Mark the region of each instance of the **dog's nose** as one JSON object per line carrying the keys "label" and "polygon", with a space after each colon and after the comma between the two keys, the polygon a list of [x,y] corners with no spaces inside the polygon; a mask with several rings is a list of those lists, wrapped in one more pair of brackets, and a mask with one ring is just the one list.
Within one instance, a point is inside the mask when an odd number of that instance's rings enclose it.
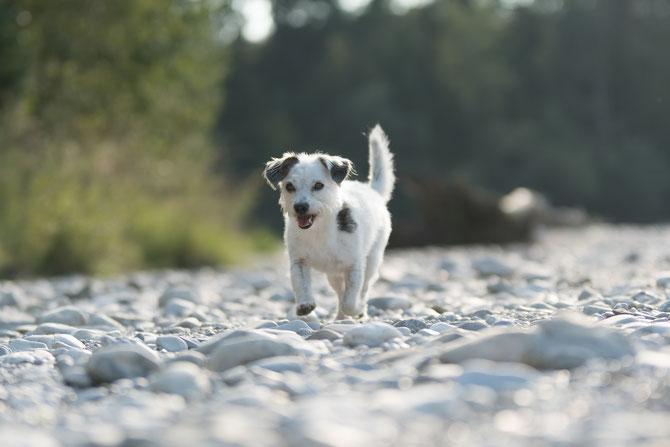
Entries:
{"label": "dog's nose", "polygon": [[306,214],[307,213],[309,209],[309,205],[306,203],[298,203],[294,205],[294,209],[297,214],[302,215]]}

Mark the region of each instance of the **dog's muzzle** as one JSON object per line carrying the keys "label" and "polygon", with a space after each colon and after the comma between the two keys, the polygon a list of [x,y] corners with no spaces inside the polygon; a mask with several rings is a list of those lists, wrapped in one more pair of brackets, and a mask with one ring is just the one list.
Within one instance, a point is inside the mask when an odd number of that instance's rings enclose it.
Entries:
{"label": "dog's muzzle", "polygon": [[298,225],[301,229],[306,229],[310,228],[313,224],[314,220],[316,216],[308,213],[309,209],[309,205],[306,203],[298,203],[294,205],[294,211],[296,212],[296,216]]}

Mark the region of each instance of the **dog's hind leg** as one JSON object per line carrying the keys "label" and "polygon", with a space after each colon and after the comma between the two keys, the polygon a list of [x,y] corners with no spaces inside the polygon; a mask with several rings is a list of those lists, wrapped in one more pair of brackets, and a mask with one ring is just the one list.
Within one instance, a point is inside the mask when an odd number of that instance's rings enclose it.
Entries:
{"label": "dog's hind leg", "polygon": [[367,257],[366,262],[365,274],[363,286],[361,293],[361,304],[364,310],[367,309],[367,302],[369,290],[377,280],[379,275],[379,271],[382,263],[386,244],[386,240],[383,238],[379,238],[375,243]]}
{"label": "dog's hind leg", "polygon": [[296,302],[296,314],[299,316],[303,316],[312,312],[316,307],[316,306],[311,289],[311,275],[310,268],[303,262],[299,260],[291,263],[291,280]]}
{"label": "dog's hind leg", "polygon": [[364,310],[361,305],[361,301],[360,297],[364,281],[364,270],[362,265],[355,265],[348,269],[344,276],[344,292],[339,302],[338,313],[338,319],[342,319],[344,316],[359,317],[364,314]]}

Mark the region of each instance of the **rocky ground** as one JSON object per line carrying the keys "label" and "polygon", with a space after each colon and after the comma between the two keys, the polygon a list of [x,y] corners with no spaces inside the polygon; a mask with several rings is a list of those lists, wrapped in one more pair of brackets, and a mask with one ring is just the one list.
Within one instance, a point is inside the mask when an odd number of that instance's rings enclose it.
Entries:
{"label": "rocky ground", "polygon": [[317,283],[317,314],[303,321],[291,316],[293,306],[285,262],[280,256],[255,268],[221,271],[139,273],[112,280],[73,278],[7,283],[0,285],[0,446],[272,446],[585,445],[667,445],[670,433],[670,228],[595,227],[545,232],[535,245],[399,251],[387,255],[381,281],[374,287],[367,321],[333,321],[335,298],[323,281]]}

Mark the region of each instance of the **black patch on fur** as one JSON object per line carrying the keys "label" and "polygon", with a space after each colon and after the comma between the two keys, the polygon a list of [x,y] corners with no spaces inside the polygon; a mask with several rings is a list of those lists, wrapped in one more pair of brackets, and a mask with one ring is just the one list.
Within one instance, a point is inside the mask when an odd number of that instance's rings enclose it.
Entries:
{"label": "black patch on fur", "polygon": [[336,183],[340,184],[349,177],[350,174],[354,171],[353,167],[353,163],[349,160],[344,158],[338,157],[329,156],[327,157],[320,157],[319,159],[324,166],[330,173],[331,177]]}
{"label": "black patch on fur", "polygon": [[268,184],[274,189],[276,190],[279,183],[286,177],[293,166],[299,162],[298,158],[293,155],[287,155],[280,159],[273,159],[267,163],[263,175]]}
{"label": "black patch on fur", "polygon": [[357,227],[357,223],[353,219],[351,213],[351,209],[345,204],[342,209],[338,212],[337,217],[338,229],[344,232],[351,233],[355,232]]}

